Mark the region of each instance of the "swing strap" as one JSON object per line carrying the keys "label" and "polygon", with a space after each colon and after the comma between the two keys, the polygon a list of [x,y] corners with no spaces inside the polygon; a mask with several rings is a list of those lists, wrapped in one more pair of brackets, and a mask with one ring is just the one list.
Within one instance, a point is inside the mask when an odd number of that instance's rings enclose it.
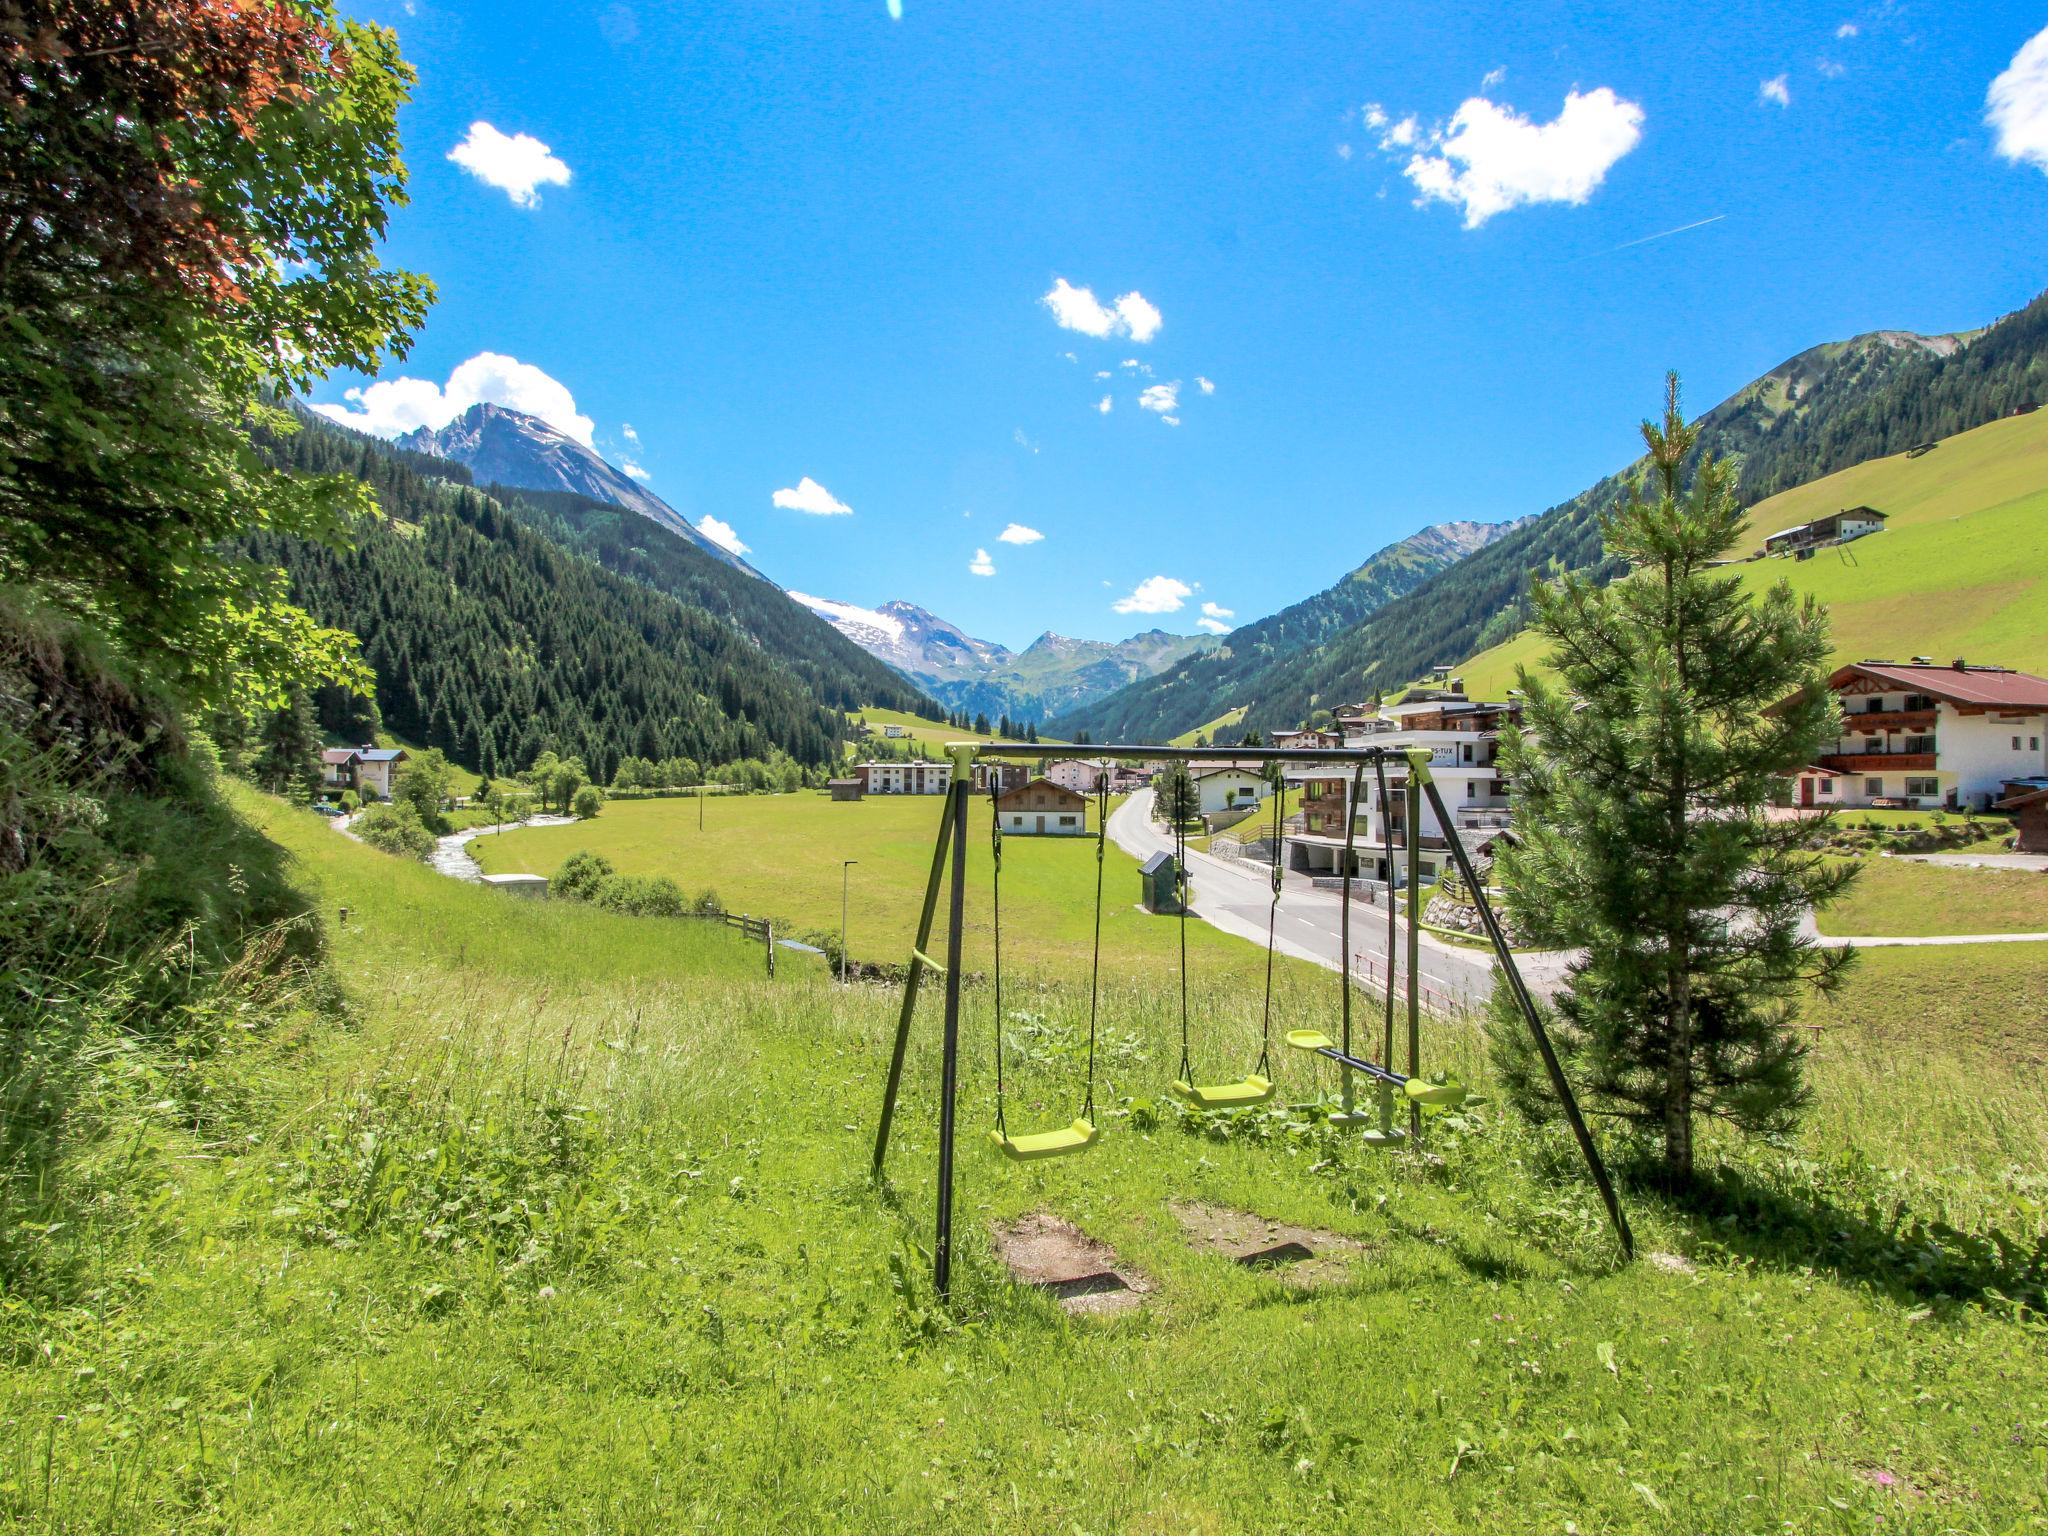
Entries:
{"label": "swing strap", "polygon": [[1283,885],[1282,859],[1284,790],[1276,788],[1273,798],[1273,852],[1271,866],[1272,899],[1269,908],[1269,925],[1262,1010],[1261,1051],[1256,1071],[1259,1076],[1270,1078],[1270,1018],[1272,998],[1277,912]]}
{"label": "swing strap", "polygon": [[996,1131],[1006,1139],[1003,1023],[1000,898],[1000,879],[1002,859],[1002,836],[999,811],[1000,773],[992,770],[988,776],[991,807],[993,979],[995,1020]]}
{"label": "swing strap", "polygon": [[1195,1080],[1191,1065],[1186,942],[1187,894],[1189,882],[1187,875],[1183,796],[1176,779],[1174,801],[1170,809],[1174,824],[1176,898],[1179,951],[1179,1003],[1181,1049],[1178,1080],[1192,1084]]}
{"label": "swing strap", "polygon": [[1109,796],[1108,791],[1109,771],[1105,760],[1097,786],[1098,842],[1096,853],[1097,875],[1093,921],[1093,952],[1091,961],[1089,1022],[1084,1104],[1082,1119],[1092,1124],[1095,1117],[1094,1098],[1104,873]]}

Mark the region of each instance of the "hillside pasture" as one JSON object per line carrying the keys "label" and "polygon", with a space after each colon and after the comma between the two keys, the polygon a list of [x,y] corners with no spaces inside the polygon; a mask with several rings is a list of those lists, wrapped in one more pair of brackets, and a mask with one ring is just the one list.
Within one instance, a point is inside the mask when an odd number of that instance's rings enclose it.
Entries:
{"label": "hillside pasture", "polygon": [[[1017,1167],[979,1135],[992,1109],[986,1013],[965,1029],[955,1295],[942,1307],[928,1286],[938,1009],[922,1011],[885,1184],[865,1176],[897,994],[793,971],[772,983],[723,931],[508,899],[372,853],[302,814],[248,798],[328,914],[346,896],[355,915],[332,935],[341,994],[286,1037],[252,1036],[206,1067],[232,1136],[139,1107],[104,1155],[147,1200],[87,1207],[94,1280],[73,1303],[14,1298],[0,1318],[1,1515],[19,1527],[63,1531],[1201,1530],[2016,1531],[2047,1516],[2048,1379],[2037,1311],[2046,1243],[2039,1152],[2048,1131],[2048,946],[2011,946],[1991,964],[1905,950],[1870,956],[1827,1010],[1814,1061],[1816,1108],[1786,1146],[1734,1148],[1709,1132],[1710,1187],[1684,1204],[1623,1185],[1645,1258],[1623,1267],[1564,1144],[1501,1115],[1470,1031],[1433,1030],[1431,1047],[1481,1086],[1467,1111],[1431,1120],[1428,1158],[1379,1154],[1281,1112],[1189,1121],[1160,1101],[1177,1052],[1170,1017],[1120,980],[1104,1013],[1100,1145],[1086,1157]],[[1042,1210],[1076,1223],[1150,1288],[1117,1317],[1074,1317],[1006,1273],[990,1236],[998,1224]],[[1020,1001],[1011,1039],[1012,1112],[1025,1124],[1063,1120],[1078,1093],[1073,977]],[[1314,1287],[1191,1244],[1173,1211],[1188,1201],[1332,1231],[1353,1244]],[[1327,1087],[1293,1061],[1280,1063],[1289,1098]]]}
{"label": "hillside pasture", "polygon": [[[1994,422],[1944,440],[1930,453],[1870,461],[1763,501],[1751,511],[1744,548],[1758,548],[1767,534],[1848,507],[1869,504],[1888,515],[1885,530],[1838,548],[1822,548],[1810,560],[1765,559],[1739,567],[1741,579],[1753,591],[1784,580],[1794,592],[1827,605],[1835,661],[1928,655],[1945,662],[1956,657],[2048,674],[2048,411]],[[1517,665],[1541,669],[1547,646],[1537,635],[1527,631],[1466,661],[1459,671],[1475,697],[1498,697],[1515,682]]]}

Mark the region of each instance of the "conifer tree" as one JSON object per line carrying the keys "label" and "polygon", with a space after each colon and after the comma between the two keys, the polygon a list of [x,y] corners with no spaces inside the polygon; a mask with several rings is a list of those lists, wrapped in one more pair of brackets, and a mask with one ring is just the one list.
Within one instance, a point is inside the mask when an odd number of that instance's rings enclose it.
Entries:
{"label": "conifer tree", "polygon": [[282,706],[268,712],[259,727],[256,754],[250,764],[251,777],[262,787],[276,794],[315,793],[320,781],[319,758],[321,743],[310,702],[303,692],[293,692]]}
{"label": "conifer tree", "polygon": [[[1604,588],[1575,573],[1534,589],[1536,629],[1550,641],[1552,677],[1521,671],[1525,726],[1502,737],[1502,770],[1515,786],[1518,844],[1500,843],[1496,867],[1512,922],[1531,943],[1579,951],[1557,1002],[1556,1042],[1587,1106],[1661,1139],[1663,1175],[1676,1186],[1693,1176],[1695,1119],[1710,1115],[1753,1135],[1786,1131],[1807,1100],[1802,1045],[1789,1028],[1807,987],[1832,988],[1852,955],[1801,935],[1802,914],[1843,890],[1854,866],[1829,866],[1810,846],[1810,824],[1768,820],[1765,810],[1780,779],[1820,752],[1840,727],[1826,679],[1828,652],[1824,612],[1782,583],[1752,599],[1734,573],[1712,568],[1735,545],[1744,523],[1732,465],[1703,458],[1686,485],[1680,473],[1699,431],[1684,420],[1673,374],[1662,423],[1644,422],[1651,500],[1638,488],[1602,527],[1606,550],[1629,564],[1629,576]],[[1512,1101],[1532,1115],[1551,1109],[1550,1089],[1505,987],[1495,988],[1491,1040]]]}

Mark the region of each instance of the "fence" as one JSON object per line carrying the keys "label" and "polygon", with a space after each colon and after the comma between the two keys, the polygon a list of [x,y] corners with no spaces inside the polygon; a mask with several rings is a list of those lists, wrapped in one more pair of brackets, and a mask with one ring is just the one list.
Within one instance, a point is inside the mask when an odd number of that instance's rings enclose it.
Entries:
{"label": "fence", "polygon": [[771,980],[776,974],[776,945],[773,920],[720,911],[707,913],[688,913],[684,915],[711,921],[719,922],[728,927],[738,929],[747,938],[764,943],[766,974]]}
{"label": "fence", "polygon": [[[1399,972],[1372,953],[1357,952],[1353,954],[1352,977],[1354,985],[1372,994],[1375,1000],[1383,996],[1390,985],[1395,986],[1397,1005],[1405,1006],[1405,981]],[[1444,1018],[1461,1018],[1471,1014],[1473,1001],[1431,985],[1427,979],[1421,979],[1417,989],[1422,1011]]]}

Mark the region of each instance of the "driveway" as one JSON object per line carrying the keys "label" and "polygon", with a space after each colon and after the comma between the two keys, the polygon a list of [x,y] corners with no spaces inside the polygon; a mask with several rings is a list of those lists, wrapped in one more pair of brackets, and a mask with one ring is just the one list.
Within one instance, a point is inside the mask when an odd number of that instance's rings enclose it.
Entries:
{"label": "driveway", "polygon": [[[1194,891],[1190,912],[1219,930],[1261,945],[1266,942],[1271,892],[1269,865],[1224,859],[1191,848],[1187,858]],[[1338,893],[1316,889],[1308,877],[1291,871],[1285,874],[1274,937],[1276,951],[1334,970],[1340,969],[1343,902]],[[1451,945],[1425,932],[1421,935],[1419,981],[1443,1004],[1472,1010],[1484,1005],[1491,991],[1492,951]],[[1107,832],[1120,848],[1142,861],[1158,851],[1173,851],[1171,834],[1152,820],[1153,792],[1138,791],[1111,814]],[[1386,907],[1353,900],[1350,932],[1354,975],[1378,981],[1387,971]],[[1517,954],[1517,964],[1531,989],[1547,995],[1562,983],[1567,956],[1561,953]],[[1394,968],[1398,975],[1407,937],[1402,928]]]}
{"label": "driveway", "polygon": [[2048,873],[2048,854],[1998,853],[1954,854],[1889,854],[1885,857],[1940,866],[1995,868]]}

